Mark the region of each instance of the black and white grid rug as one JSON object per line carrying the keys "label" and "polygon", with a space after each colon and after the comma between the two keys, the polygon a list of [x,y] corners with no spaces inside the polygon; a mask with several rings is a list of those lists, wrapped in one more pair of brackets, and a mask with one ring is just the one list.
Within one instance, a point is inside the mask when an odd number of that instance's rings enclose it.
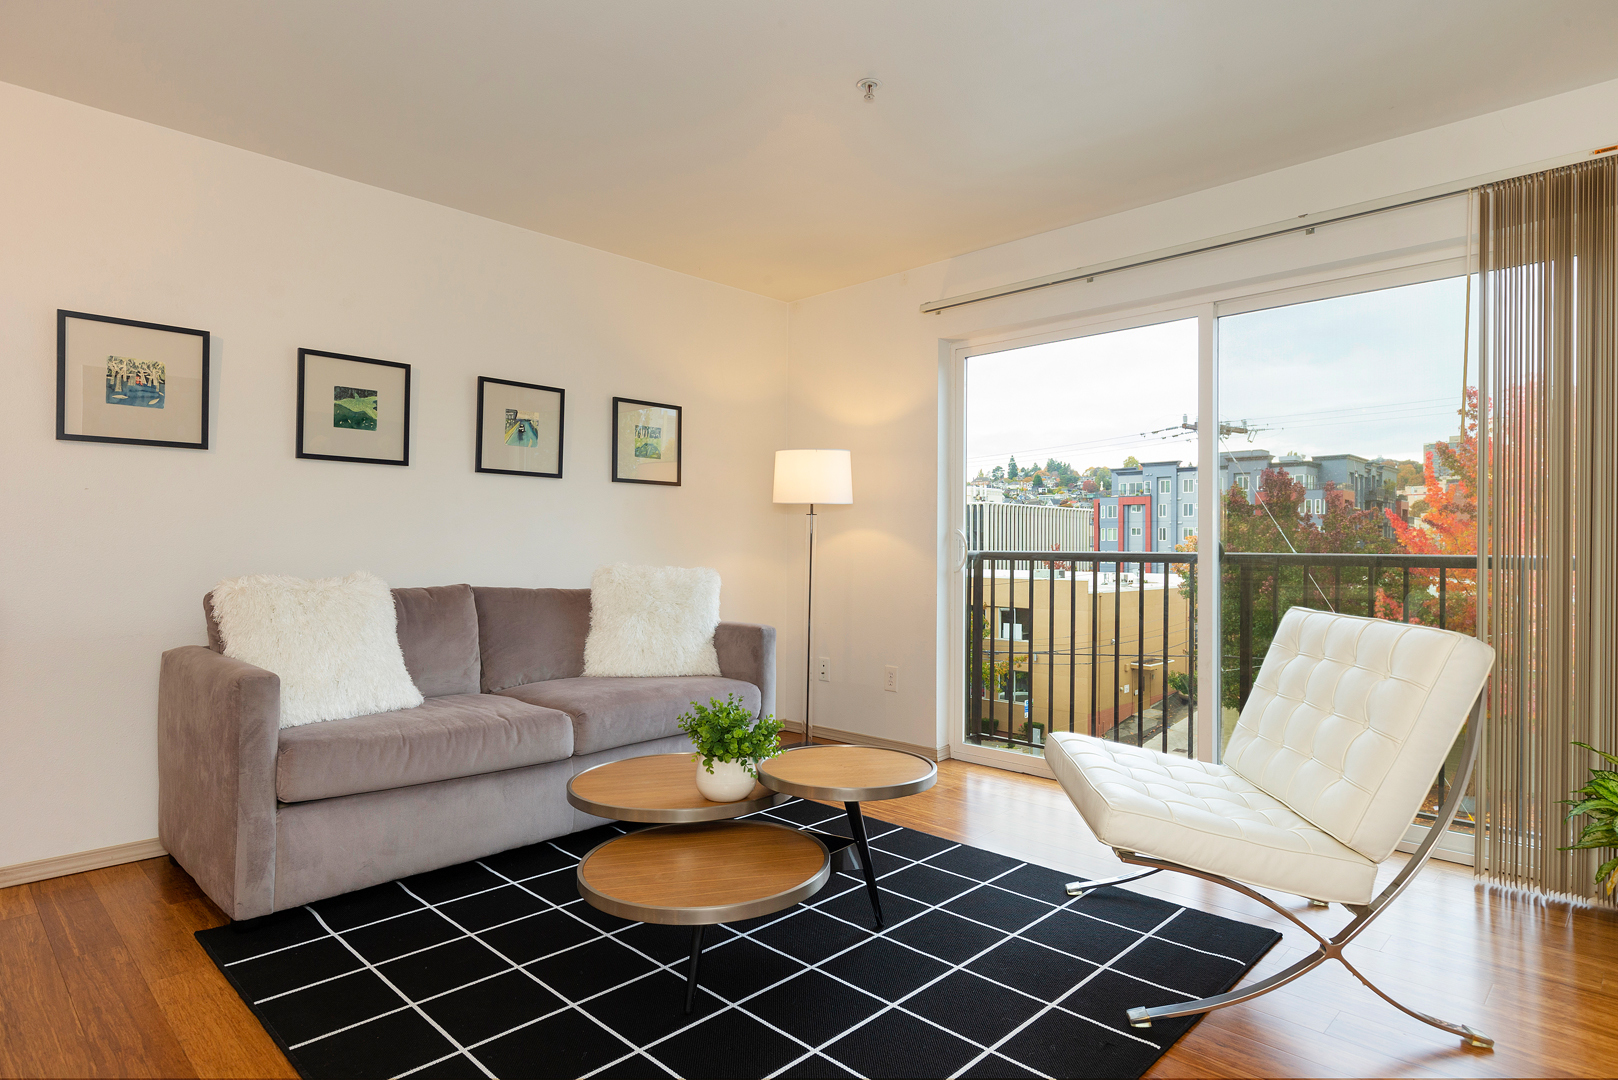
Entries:
{"label": "black and white grid rug", "polygon": [[[837,873],[811,901],[769,916],[708,931],[695,1011],[683,1013],[690,928],[631,923],[597,911],[579,898],[574,870],[581,855],[627,826],[611,825],[312,904],[247,930],[224,926],[196,934],[303,1077],[1020,1077],[1139,1076],[1192,1025],[1190,1018],[1132,1030],[1126,1010],[1225,992],[1279,939],[1278,933],[1111,887],[1075,901],[1063,892],[1071,875],[867,818],[888,928],[877,934],[862,879]],[[761,816],[847,836],[843,812],[796,799]]]}

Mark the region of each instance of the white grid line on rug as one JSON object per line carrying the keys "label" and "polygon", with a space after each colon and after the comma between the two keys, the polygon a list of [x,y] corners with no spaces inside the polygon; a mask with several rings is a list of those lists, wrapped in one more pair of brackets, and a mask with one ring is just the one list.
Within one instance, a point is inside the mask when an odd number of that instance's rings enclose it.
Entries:
{"label": "white grid line on rug", "polygon": [[[464,1052],[462,1044],[456,1039],[435,1020],[417,1005],[401,990],[392,982],[375,969],[368,960],[347,942],[343,941],[344,946],[365,964],[365,966],[391,990],[407,1003],[405,1004],[430,1025],[453,1046]],[[491,1080],[496,1080],[494,1074],[479,1062],[473,1059],[474,1064]],[[330,933],[329,926],[316,912],[315,916]]]}
{"label": "white grid line on rug", "polygon": [[[723,1007],[643,1045],[637,1045],[580,1007],[590,1001],[664,972],[679,974],[675,970],[683,961],[662,962],[627,942],[618,939],[617,935],[637,924],[607,931],[567,909],[585,903],[580,899],[560,904],[527,888],[526,883],[575,869],[582,857],[553,842],[546,843],[575,864],[517,879],[495,870],[478,859],[474,864],[502,879],[501,883],[434,903],[428,901],[398,881],[401,887],[419,906],[337,931],[309,907],[325,931],[325,935],[229,962],[231,966],[331,937],[336,938],[365,965],[345,974],[369,969],[409,1004],[296,1044],[300,1047],[416,1006],[418,1002],[412,1001],[345,940],[342,935],[408,915],[432,910],[459,932],[459,936],[379,962],[384,964],[469,938],[475,940],[509,966],[502,970],[419,999],[424,1003],[515,970],[520,972],[564,1003],[561,1007],[491,1036],[463,1046],[420,1010],[416,1010],[457,1048],[454,1052],[420,1065],[400,1075],[405,1075],[458,1056],[467,1056],[484,1072],[489,1072],[471,1051],[521,1029],[572,1009],[582,1013],[629,1048],[629,1052],[592,1070],[592,1075],[643,1053],[660,1067],[673,1074],[672,1070],[647,1050],[728,1011],[733,1010],[774,1031],[805,1049],[804,1053],[778,1069],[776,1075],[817,1054],[852,1072],[857,1072],[825,1052],[825,1048],[888,1012],[896,1010],[967,1043],[981,1051],[963,1069],[968,1068],[993,1054],[1032,1072],[1039,1072],[997,1050],[1005,1042],[1053,1009],[1156,1049],[1162,1049],[1157,1044],[1101,1023],[1093,1018],[1059,1005],[1103,971],[1108,971],[1189,999],[1194,996],[1115,969],[1113,964],[1149,939],[1182,947],[1212,957],[1238,963],[1236,959],[1157,936],[1156,932],[1185,910],[1181,906],[1150,931],[1144,931],[1072,909],[1073,899],[1058,904],[997,884],[998,879],[1035,864],[1019,862],[986,880],[979,880],[930,862],[965,845],[952,844],[918,859],[883,848],[879,843],[881,839],[903,832],[902,827],[895,826],[869,839],[869,843],[884,855],[904,864],[879,876],[879,881],[919,865],[960,879],[969,886],[935,903],[929,903],[885,887],[881,890],[910,903],[921,905],[921,910],[878,932],[821,908],[827,903],[864,890],[865,883],[844,872],[851,884],[833,895],[820,897],[802,907],[833,920],[866,932],[869,937],[811,963],[755,938],[754,934],[800,913],[789,909],[778,918],[743,931],[730,930],[731,936],[705,949],[705,953],[744,938],[803,967],[790,975],[731,1002],[705,987],[704,992]],[[989,985],[1004,988],[1040,1004],[1039,1011],[990,1046],[969,1038],[903,1006],[905,1002],[1013,939],[1020,940],[1096,968],[1051,1002],[973,971],[966,972]],[[869,997],[883,1007],[815,1047],[740,1006],[811,971],[815,971]],[[565,997],[525,968],[530,965],[595,942],[607,937],[654,966],[652,970],[574,1001]],[[822,969],[824,965],[866,944],[875,937],[885,937],[891,943],[946,966],[943,972],[893,1001]],[[563,912],[589,929],[594,936],[585,940],[519,964],[479,938],[481,934],[552,911]],[[903,941],[887,936],[889,932],[936,911],[985,928],[1000,936],[999,940],[962,961],[954,964]],[[1125,931],[1135,938],[1130,944],[1103,963],[1070,953],[1023,935],[1028,929],[1064,910]],[[513,885],[547,907],[473,932],[442,911],[438,907],[500,890]],[[990,889],[1037,903],[1049,909],[1019,929],[1008,930],[944,909],[945,905],[980,889]],[[806,824],[765,813],[760,816],[768,816],[799,829],[814,829],[842,819],[837,814]],[[323,979],[263,1000],[284,996],[332,980]]]}
{"label": "white grid line on rug", "polygon": [[[970,1068],[990,1053],[998,1053],[998,1048],[1054,1009],[1059,1007],[1059,1002],[1071,996],[1104,971],[1112,969],[1112,964],[1136,948],[1148,938],[1143,936],[1121,951],[1105,965],[1100,966],[1067,991],[1006,1034],[986,1051],[962,1068],[962,1072]],[[1064,1008],[1062,1011],[1108,1030],[1113,1030],[1108,1025],[1100,1024],[1092,1018]],[[1187,910],[1180,906],[1155,927],[1154,931],[1163,927]]]}

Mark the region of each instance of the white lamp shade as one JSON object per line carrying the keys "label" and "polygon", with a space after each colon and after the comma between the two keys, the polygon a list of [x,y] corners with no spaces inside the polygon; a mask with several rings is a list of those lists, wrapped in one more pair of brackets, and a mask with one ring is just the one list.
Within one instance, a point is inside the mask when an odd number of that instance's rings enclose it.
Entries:
{"label": "white lamp shade", "polygon": [[780,503],[849,504],[853,502],[850,451],[833,449],[777,450],[775,458],[774,489],[773,502]]}

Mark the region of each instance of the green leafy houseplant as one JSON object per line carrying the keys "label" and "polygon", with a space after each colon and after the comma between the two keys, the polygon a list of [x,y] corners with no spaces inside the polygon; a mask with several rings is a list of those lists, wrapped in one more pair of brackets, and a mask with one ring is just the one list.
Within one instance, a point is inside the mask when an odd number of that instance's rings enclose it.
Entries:
{"label": "green leafy houseplant", "polygon": [[700,757],[707,772],[712,773],[714,760],[738,763],[756,779],[755,761],[770,757],[780,752],[779,736],[782,724],[770,716],[755,718],[735,695],[729,695],[724,703],[712,697],[707,705],[692,702],[692,711],[682,714],[678,720],[680,730],[688,735],[697,748],[692,760]]}
{"label": "green leafy houseplant", "polygon": [[[1559,850],[1573,850],[1603,848],[1618,848],[1618,771],[1592,767],[1589,782],[1574,792],[1576,799],[1563,801],[1570,806],[1567,819],[1586,814],[1590,818],[1575,844]],[[1605,892],[1610,896],[1618,886],[1618,856],[1602,862],[1594,877],[1597,884],[1605,883]],[[1576,741],[1575,745],[1597,754],[1609,764],[1618,765],[1618,757]]]}

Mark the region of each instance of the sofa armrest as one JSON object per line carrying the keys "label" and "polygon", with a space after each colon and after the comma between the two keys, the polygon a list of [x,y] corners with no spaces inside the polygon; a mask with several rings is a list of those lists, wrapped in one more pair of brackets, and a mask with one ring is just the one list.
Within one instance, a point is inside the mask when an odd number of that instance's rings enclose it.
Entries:
{"label": "sofa armrest", "polygon": [[776,679],[776,630],[770,625],[721,622],[716,627],[714,641],[722,676],[751,683],[759,688],[761,695],[761,715],[774,716]]}
{"label": "sofa armrest", "polygon": [[276,827],[275,767],[279,725],[279,676],[197,645],[165,651],[161,663],[158,710],[159,764],[159,836],[164,847],[229,918],[240,920],[267,914],[273,910]]}

